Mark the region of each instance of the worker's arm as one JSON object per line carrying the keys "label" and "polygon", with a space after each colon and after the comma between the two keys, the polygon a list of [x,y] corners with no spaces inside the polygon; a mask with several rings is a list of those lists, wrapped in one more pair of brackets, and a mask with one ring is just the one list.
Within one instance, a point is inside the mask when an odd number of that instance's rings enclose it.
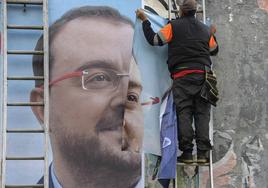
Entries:
{"label": "worker's arm", "polygon": [[171,24],[168,24],[164,27],[157,33],[154,32],[151,26],[151,24],[149,20],[148,20],[146,16],[142,11],[143,10],[138,9],[136,12],[137,17],[142,20],[143,31],[146,39],[148,42],[150,44],[154,46],[161,46],[171,41],[172,37],[172,28]]}
{"label": "worker's arm", "polygon": [[151,27],[151,23],[147,20],[145,22],[144,20],[142,24],[143,26],[143,30],[145,37],[150,44],[154,46],[161,46],[171,41],[172,37],[172,28],[171,24],[168,24],[164,27],[157,33],[155,33]]}
{"label": "worker's arm", "polygon": [[216,27],[213,23],[210,27],[210,33],[211,37],[210,35],[209,45],[210,51],[210,55],[213,56],[217,55],[219,48],[216,38],[214,34],[216,33]]}

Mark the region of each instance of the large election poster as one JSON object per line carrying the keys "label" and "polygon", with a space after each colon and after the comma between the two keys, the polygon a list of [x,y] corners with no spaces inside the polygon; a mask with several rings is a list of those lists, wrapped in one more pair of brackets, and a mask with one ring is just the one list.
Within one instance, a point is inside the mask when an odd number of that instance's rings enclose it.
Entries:
{"label": "large election poster", "polygon": [[[118,188],[135,187],[144,187],[142,180],[142,156],[143,132],[142,87],[139,64],[132,50],[134,32],[135,10],[141,7],[141,0],[74,0],[70,1],[52,0],[49,3],[49,25],[50,98],[49,108],[50,140],[50,146],[49,187],[114,187]],[[7,185],[31,185],[43,183],[44,167],[44,160],[19,160],[6,162],[5,180]],[[44,155],[44,133],[7,133],[7,156],[18,156],[27,157]],[[8,107],[7,120],[7,129],[42,129],[44,120],[43,107],[39,106],[25,107],[13,107]],[[43,84],[42,80],[28,81],[8,81],[8,102],[43,102]],[[8,76],[43,76],[43,55],[8,55]],[[43,50],[42,31],[22,30],[8,30],[8,49],[15,50]],[[42,7],[34,5],[13,5],[8,7],[8,23],[15,25],[42,25]]]}

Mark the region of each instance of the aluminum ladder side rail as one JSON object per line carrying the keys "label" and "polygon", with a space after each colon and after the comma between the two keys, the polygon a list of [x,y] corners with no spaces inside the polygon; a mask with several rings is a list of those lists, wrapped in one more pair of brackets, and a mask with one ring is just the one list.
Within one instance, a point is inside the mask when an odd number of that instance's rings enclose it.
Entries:
{"label": "aluminum ladder side rail", "polygon": [[168,19],[171,20],[172,18],[171,14],[174,13],[175,15],[176,18],[179,13],[179,10],[174,10],[174,9],[176,6],[176,4],[174,0],[168,0]]}
{"label": "aluminum ladder side rail", "polygon": [[209,155],[209,159],[210,159],[209,163],[209,167],[210,181],[210,187],[213,188],[214,188],[214,183],[213,168],[213,163],[212,159],[213,153],[212,155],[212,150],[210,150]]}
{"label": "aluminum ladder side rail", "polygon": [[[213,188],[214,188],[214,181],[213,164],[213,150],[211,149],[209,153],[209,169],[210,183],[210,187]],[[211,142],[212,148],[213,146],[213,129],[214,131],[213,122],[213,106],[211,106],[210,115],[209,132],[211,134],[209,134]],[[203,19],[203,23],[206,24],[207,19],[206,18],[206,1],[204,0],[202,0]]]}
{"label": "aluminum ladder side rail", "polygon": [[[209,152],[209,170],[210,184],[210,188],[214,188],[214,184],[213,167],[213,160],[212,162],[213,157],[213,153],[212,148]],[[212,147],[213,145],[213,113],[212,108],[214,107],[211,107],[210,114],[209,132],[209,134],[211,142]],[[203,23],[206,24],[206,1],[204,0],[202,0],[202,7],[203,13],[202,11],[203,19]]]}
{"label": "aluminum ladder side rail", "polygon": [[44,134],[45,132],[44,139],[44,188],[49,188],[49,37],[48,10],[48,0],[43,0],[43,46],[44,56],[43,54],[44,62],[44,104],[45,102],[44,111]]}
{"label": "aluminum ladder side rail", "polygon": [[[214,184],[213,167],[213,153],[212,149],[209,152],[209,170],[210,184],[210,188],[214,188]],[[211,104],[210,116],[209,131],[209,135],[211,142],[212,147],[213,147],[213,110],[212,112],[213,107]],[[206,24],[206,1],[204,0],[202,0],[202,11],[203,19],[203,23]]]}
{"label": "aluminum ladder side rail", "polygon": [[8,1],[4,0],[2,2],[2,9],[3,29],[3,41],[2,45],[3,53],[3,75],[2,79],[3,79],[2,87],[3,91],[2,96],[2,147],[1,166],[1,188],[5,188],[6,180],[6,148],[7,142],[6,144],[7,135],[7,131],[6,133],[7,127],[7,2]]}
{"label": "aluminum ladder side rail", "polygon": [[168,0],[168,20],[171,20],[171,15],[172,11],[171,4],[171,0]]}
{"label": "aluminum ladder side rail", "polygon": [[206,24],[206,4],[205,0],[202,0],[202,4],[203,14],[203,23]]}

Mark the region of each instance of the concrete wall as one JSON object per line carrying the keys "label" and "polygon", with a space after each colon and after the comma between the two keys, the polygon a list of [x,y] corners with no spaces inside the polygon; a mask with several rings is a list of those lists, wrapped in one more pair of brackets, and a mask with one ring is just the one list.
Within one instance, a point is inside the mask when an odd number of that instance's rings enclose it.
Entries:
{"label": "concrete wall", "polygon": [[[211,18],[212,22],[217,25],[217,31],[216,35],[220,46],[220,53],[214,60],[214,69],[218,77],[221,98],[218,103],[218,107],[213,110],[214,134],[214,179],[215,187],[248,188],[263,188],[268,187],[268,118],[267,114],[268,100],[268,9],[268,0],[226,0],[222,1],[206,0],[206,6],[207,16]],[[208,173],[207,169],[202,169],[198,186],[204,188],[208,186]],[[157,6],[156,0],[154,3],[148,0],[144,4]],[[161,11],[165,12],[163,6]]]}
{"label": "concrete wall", "polygon": [[233,149],[236,161],[231,161],[225,164],[225,167],[237,164],[225,175],[229,181],[221,183],[233,185],[233,187],[255,187],[260,188],[268,186],[267,180],[268,174],[268,131],[267,124],[268,90],[267,86],[268,70],[268,9],[263,11],[264,6],[260,7],[265,1],[243,0],[215,1],[209,0],[207,3],[207,14],[217,26],[218,30],[217,35],[221,47],[219,56],[214,61],[219,81],[219,86],[221,97],[218,106],[214,111],[214,125],[218,135],[225,134],[229,136],[229,138],[219,140],[215,137],[216,161],[225,157],[229,142],[233,144]]}

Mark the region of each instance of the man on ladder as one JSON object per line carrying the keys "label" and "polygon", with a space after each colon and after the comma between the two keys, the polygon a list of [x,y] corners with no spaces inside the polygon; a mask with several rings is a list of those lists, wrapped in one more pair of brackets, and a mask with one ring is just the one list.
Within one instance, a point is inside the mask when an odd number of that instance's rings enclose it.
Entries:
{"label": "man on ladder", "polygon": [[[137,17],[142,20],[143,29],[145,37],[150,44],[156,46],[161,46],[168,43],[168,66],[173,82],[172,88],[178,119],[178,131],[179,149],[183,151],[182,155],[178,158],[179,162],[188,163],[194,162],[192,153],[193,147],[192,141],[195,135],[197,146],[197,163],[205,163],[209,162],[208,151],[211,150],[211,146],[209,136],[209,125],[211,104],[216,105],[218,92],[216,88],[216,82],[211,83],[211,80],[215,79],[214,75],[211,72],[211,55],[216,55],[218,51],[218,45],[214,35],[216,30],[214,26],[210,28],[195,18],[197,8],[197,4],[195,0],[184,0],[180,8],[180,19],[172,20],[157,33],[152,30],[150,22],[142,10],[137,10],[136,13]],[[192,126],[192,122],[194,118],[195,130],[195,134]],[[207,85],[212,86],[208,88]]]}

